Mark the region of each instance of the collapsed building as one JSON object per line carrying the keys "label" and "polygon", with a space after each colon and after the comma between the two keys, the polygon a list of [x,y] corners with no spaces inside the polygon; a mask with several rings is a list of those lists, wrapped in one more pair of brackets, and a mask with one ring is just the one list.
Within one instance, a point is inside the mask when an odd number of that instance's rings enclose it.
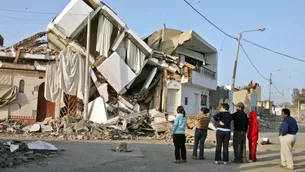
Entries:
{"label": "collapsed building", "polygon": [[[150,35],[142,40],[105,4],[96,0],[73,0],[48,24],[46,32],[41,32],[23,40],[1,52],[1,57],[7,56],[10,60],[5,69],[10,70],[9,65],[26,65],[26,70],[36,74],[29,77],[19,74],[8,84],[14,87],[13,91],[9,92],[10,97],[5,97],[6,101],[2,103],[6,109],[2,110],[9,120],[2,120],[0,124],[0,133],[20,134],[24,137],[35,135],[39,132],[46,137],[62,137],[76,139],[101,139],[130,138],[130,134],[138,136],[155,136],[159,138],[170,137],[171,122],[175,119],[174,114],[177,106],[183,105],[189,115],[198,115],[202,106],[209,107],[209,90],[215,89],[217,84],[217,50],[193,31],[184,32],[165,28]],[[89,62],[90,79],[89,96],[89,120],[82,119],[84,98],[85,58],[87,51],[87,24],[89,13],[91,18]],[[19,109],[11,106],[17,104],[22,96],[26,98]],[[161,137],[160,132],[164,133]]]}
{"label": "collapsed building", "polygon": [[234,93],[233,100],[234,104],[238,104],[236,103],[240,102],[244,103],[245,107],[245,112],[248,114],[251,110],[255,110],[257,111],[258,102],[262,101],[261,100],[261,86],[257,83],[252,82],[254,81],[250,81],[248,85],[235,88]]}
{"label": "collapsed building", "polygon": [[[217,50],[209,44],[193,31],[184,32],[165,28],[141,40],[108,6],[101,2],[92,0],[72,0],[66,7],[47,27],[48,47],[60,51],[59,59],[47,65],[45,98],[49,101],[68,106],[63,100],[64,94],[76,96],[78,100],[84,100],[84,72],[87,38],[87,17],[91,12],[90,59],[90,75],[91,79],[89,107],[89,119],[95,122],[104,123],[120,114],[120,116],[135,114],[152,109],[165,113],[174,114],[177,106],[181,105],[185,106],[187,113],[191,115],[197,115],[201,106],[208,106],[209,90],[215,89],[217,85]],[[78,113],[82,113],[82,101],[77,101],[77,107]],[[56,116],[60,116],[60,112],[56,112]],[[84,15],[73,15],[80,13]]]}

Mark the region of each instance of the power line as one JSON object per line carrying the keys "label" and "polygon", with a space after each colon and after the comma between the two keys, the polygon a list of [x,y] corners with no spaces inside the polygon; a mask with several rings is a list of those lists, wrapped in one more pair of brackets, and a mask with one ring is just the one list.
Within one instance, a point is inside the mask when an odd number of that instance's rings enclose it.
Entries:
{"label": "power line", "polygon": [[31,19],[21,18],[13,17],[4,15],[0,15],[0,17],[3,17],[17,20],[31,21],[36,21],[34,22],[40,21],[38,22],[50,21],[48,20],[35,20]]}
{"label": "power line", "polygon": [[[242,38],[244,41],[248,43],[258,47],[274,53],[291,59],[303,62],[305,62],[305,60],[303,59],[298,58],[282,53],[271,49],[258,44],[243,38]],[[227,36],[235,40],[237,40],[237,38],[227,33],[216,25],[201,13],[192,5],[186,0],[183,1],[186,3],[198,14],[208,22],[221,32]]]}
{"label": "power line", "polygon": [[274,85],[276,84],[272,84],[273,86],[279,94],[283,95],[283,93],[279,91],[277,87]]}
{"label": "power line", "polygon": [[274,53],[288,58],[299,61],[304,62],[305,62],[305,60],[291,56],[277,51],[271,49],[258,44],[243,38],[242,38],[244,41],[248,43],[258,47]]}
{"label": "power line", "polygon": [[222,50],[223,52],[223,48],[226,38],[228,37],[226,36],[225,35],[221,45],[218,55],[220,57]]}
{"label": "power line", "polygon": [[52,15],[57,13],[43,12],[29,11],[19,10],[5,9],[0,8],[0,11],[13,12],[20,13],[24,13],[39,14],[48,14],[48,15],[52,14]]}
{"label": "power line", "polygon": [[[18,10],[6,9],[0,8],[0,11],[10,12],[21,13],[37,14],[52,15],[58,15],[59,13],[50,12],[46,12],[32,11]],[[67,15],[86,15],[86,16],[89,14],[76,14],[70,13],[72,14],[64,14]]]}
{"label": "power line", "polygon": [[268,78],[264,77],[254,64],[250,58],[242,45],[239,46],[243,49],[242,50],[246,56],[249,61],[260,76],[266,80],[270,80]]}
{"label": "power line", "polygon": [[186,0],[184,0],[185,2],[186,3],[198,14],[202,17],[217,29],[224,34],[229,37],[233,39],[237,40],[237,38],[232,36],[228,34],[220,28],[217,26],[207,18],[201,13],[192,5]]}

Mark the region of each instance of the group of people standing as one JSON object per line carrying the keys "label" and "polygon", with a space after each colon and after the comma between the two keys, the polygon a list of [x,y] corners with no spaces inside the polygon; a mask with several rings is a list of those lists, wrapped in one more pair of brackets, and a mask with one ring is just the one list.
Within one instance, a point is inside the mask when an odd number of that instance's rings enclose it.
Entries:
{"label": "group of people standing", "polygon": [[[239,103],[235,106],[237,111],[232,115],[229,111],[229,105],[225,103],[221,105],[220,112],[214,116],[214,120],[218,122],[216,134],[216,144],[215,163],[218,164],[223,161],[225,165],[229,163],[229,153],[228,149],[229,145],[229,141],[231,136],[231,124],[232,122],[234,127],[233,140],[233,146],[235,159],[231,162],[238,163],[245,163],[250,161],[255,162],[256,160],[256,152],[258,137],[258,122],[255,111],[250,112],[249,117],[244,111],[245,107],[243,103]],[[247,160],[246,153],[246,138],[248,138],[249,148],[250,153],[249,154],[249,161]],[[221,157],[221,149],[223,149],[223,159]]]}
{"label": "group of people standing", "polygon": [[[230,106],[226,103],[222,103],[219,112],[212,118],[217,122],[216,133],[215,165],[220,163],[227,164],[229,163],[229,143],[232,131],[233,130],[233,140],[234,157],[233,163],[244,163],[257,161],[256,155],[257,143],[259,136],[259,125],[256,112],[252,111],[247,115],[244,111],[245,107],[243,103],[238,103],[236,106],[236,112],[232,114],[228,111]],[[283,109],[282,112],[283,122],[280,129],[281,151],[281,167],[293,169],[292,151],[295,141],[295,136],[298,131],[298,127],[294,118],[290,117],[290,111],[287,109]],[[175,159],[174,163],[185,163],[187,158],[186,153],[185,140],[186,142],[185,131],[187,123],[187,119],[184,107],[180,106],[177,109],[177,115],[173,126],[172,133],[175,150]],[[192,159],[199,159],[204,160],[204,145],[208,132],[208,127],[210,122],[209,109],[207,108],[201,108],[200,113],[197,118],[195,124],[195,139],[192,157]],[[248,137],[249,161],[246,155],[246,140]],[[199,157],[197,152],[199,144]],[[233,124],[233,129],[232,129],[232,122]]]}

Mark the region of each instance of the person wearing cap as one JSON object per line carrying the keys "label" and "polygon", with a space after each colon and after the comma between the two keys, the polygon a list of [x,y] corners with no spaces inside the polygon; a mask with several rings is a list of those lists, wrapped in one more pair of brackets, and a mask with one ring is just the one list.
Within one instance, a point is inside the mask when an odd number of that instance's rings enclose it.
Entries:
{"label": "person wearing cap", "polygon": [[237,110],[233,115],[234,130],[233,141],[233,146],[235,158],[233,162],[238,163],[245,163],[247,162],[246,151],[246,136],[248,128],[248,119],[247,115],[244,111],[245,106],[244,105],[242,102],[239,102],[236,106],[236,110]]}
{"label": "person wearing cap", "polygon": [[[193,151],[192,159],[197,159],[204,160],[204,144],[207,137],[208,130],[208,126],[210,121],[210,117],[208,114],[210,110],[207,108],[201,108],[200,113],[195,122],[195,140],[194,144]],[[197,157],[198,145],[199,143],[199,157]]]}

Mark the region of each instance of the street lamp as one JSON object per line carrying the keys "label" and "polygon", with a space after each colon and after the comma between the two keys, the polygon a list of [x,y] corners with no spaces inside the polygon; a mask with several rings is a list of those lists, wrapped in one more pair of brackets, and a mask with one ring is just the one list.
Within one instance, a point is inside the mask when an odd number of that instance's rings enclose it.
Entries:
{"label": "street lamp", "polygon": [[[236,57],[234,65],[233,73],[232,82],[231,88],[232,94],[232,103],[234,99],[233,99],[235,84],[236,73],[238,60],[239,53],[240,43],[241,39],[243,35],[243,33],[248,32],[263,31],[265,31],[265,28],[258,28],[260,29],[251,30],[247,30],[239,33],[238,36],[238,42],[237,46]],[[233,113],[234,111],[234,104],[231,109],[232,109]]]}

